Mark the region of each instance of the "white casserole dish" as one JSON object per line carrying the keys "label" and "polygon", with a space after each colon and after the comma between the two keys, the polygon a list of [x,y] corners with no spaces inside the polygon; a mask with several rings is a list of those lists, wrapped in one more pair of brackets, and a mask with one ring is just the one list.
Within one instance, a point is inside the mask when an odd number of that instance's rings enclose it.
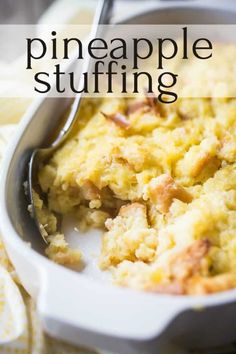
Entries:
{"label": "white casserole dish", "polygon": [[[74,272],[52,263],[44,255],[44,244],[27,210],[27,200],[24,194],[23,184],[25,180],[28,161],[32,149],[46,144],[48,134],[57,126],[59,118],[70,100],[59,98],[42,98],[35,103],[24,117],[12,142],[2,166],[0,189],[1,230],[8,253],[18,273],[24,287],[36,299],[39,313],[45,330],[54,336],[77,344],[103,348],[114,352],[127,354],[140,353],[157,353],[168,341],[195,348],[218,345],[228,343],[236,339],[235,325],[236,321],[236,290],[213,295],[188,297],[150,294],[115,287],[95,279],[90,274]],[[232,1],[227,9],[224,4],[211,1],[205,4],[201,1],[189,2],[179,2],[175,5],[167,1],[155,10],[126,20],[130,23],[234,23],[236,8]]]}

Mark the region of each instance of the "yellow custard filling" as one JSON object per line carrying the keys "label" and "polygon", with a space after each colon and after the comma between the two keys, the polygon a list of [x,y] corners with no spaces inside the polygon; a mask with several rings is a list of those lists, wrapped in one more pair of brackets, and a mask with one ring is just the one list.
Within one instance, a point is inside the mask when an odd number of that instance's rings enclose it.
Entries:
{"label": "yellow custard filling", "polygon": [[[120,285],[160,293],[183,294],[206,294],[236,287],[236,98],[179,98],[173,105],[161,104],[151,96],[140,98],[124,98],[84,99],[77,123],[70,137],[41,170],[38,177],[43,192],[47,194],[49,212],[63,214],[73,213],[78,218],[78,226],[82,231],[88,227],[104,228],[102,247],[98,266],[113,273],[114,281]],[[57,249],[51,242],[49,256],[56,260]],[[68,264],[71,258],[67,252]],[[57,239],[58,244],[63,241]]]}

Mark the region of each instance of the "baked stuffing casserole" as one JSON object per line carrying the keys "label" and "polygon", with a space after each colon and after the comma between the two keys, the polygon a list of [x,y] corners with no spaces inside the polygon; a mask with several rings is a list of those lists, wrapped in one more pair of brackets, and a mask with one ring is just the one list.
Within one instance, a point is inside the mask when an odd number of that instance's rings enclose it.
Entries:
{"label": "baked stuffing casserole", "polygon": [[[75,128],[69,138],[40,171],[38,176],[41,189],[47,195],[49,215],[39,198],[39,208],[43,215],[41,219],[48,235],[49,246],[46,253],[58,263],[71,264],[81,261],[80,251],[70,250],[62,235],[56,235],[56,219],[53,213],[64,215],[72,213],[77,217],[79,229],[84,230],[89,227],[104,229],[99,265],[102,270],[111,270],[116,284],[158,293],[183,294],[206,294],[229,289],[236,286],[236,98],[180,98],[173,104],[160,104],[153,95],[147,95],[141,98],[124,98],[84,99]],[[194,76],[194,69],[190,67]]]}

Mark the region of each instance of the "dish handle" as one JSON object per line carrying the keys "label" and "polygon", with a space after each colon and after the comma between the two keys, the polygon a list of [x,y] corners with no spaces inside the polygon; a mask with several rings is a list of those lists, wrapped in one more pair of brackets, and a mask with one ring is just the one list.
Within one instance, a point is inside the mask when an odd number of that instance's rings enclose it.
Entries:
{"label": "dish handle", "polygon": [[[47,333],[57,338],[79,345],[101,348],[115,352],[128,354],[147,353],[156,353],[157,347],[163,344],[163,338],[167,337],[166,330],[170,322],[183,310],[182,301],[177,301],[172,297],[156,295],[124,289],[101,283],[97,281],[52,263],[50,265],[46,271],[44,266],[41,273],[41,278],[40,291],[37,302],[37,307],[43,326]],[[139,351],[142,347],[144,351]]]}

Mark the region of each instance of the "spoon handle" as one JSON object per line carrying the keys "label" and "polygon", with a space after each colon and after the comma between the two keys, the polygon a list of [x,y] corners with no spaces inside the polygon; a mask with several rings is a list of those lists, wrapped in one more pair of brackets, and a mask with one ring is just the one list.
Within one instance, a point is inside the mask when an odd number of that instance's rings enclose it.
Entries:
{"label": "spoon handle", "polygon": [[[113,0],[99,0],[95,14],[94,19],[89,37],[92,39],[97,37],[99,33],[99,25],[109,24],[111,18],[113,6]],[[53,142],[52,146],[57,147],[65,138],[67,134],[74,122],[77,116],[77,113],[79,109],[82,96],[82,93],[78,93],[75,98],[71,107],[70,113],[69,114],[64,126],[61,130],[57,139]],[[88,72],[91,64],[91,59],[87,52],[86,54],[83,63],[82,69],[82,73]],[[81,91],[81,86],[84,81],[80,80],[79,87],[79,91]]]}

